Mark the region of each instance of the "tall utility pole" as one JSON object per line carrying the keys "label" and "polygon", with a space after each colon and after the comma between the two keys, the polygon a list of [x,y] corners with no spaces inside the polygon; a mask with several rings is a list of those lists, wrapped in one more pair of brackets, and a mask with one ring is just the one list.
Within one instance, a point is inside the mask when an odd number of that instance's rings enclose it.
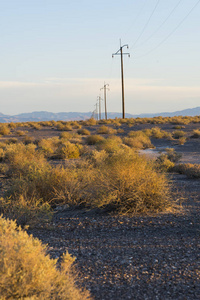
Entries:
{"label": "tall utility pole", "polygon": [[108,90],[110,89],[106,87],[110,85],[109,84],[105,84],[105,83],[104,81],[104,85],[100,90],[104,89],[104,96],[105,110],[105,118],[107,121],[107,110],[106,95],[106,90]]}
{"label": "tall utility pole", "polygon": [[126,44],[122,46],[121,45],[121,38],[120,41],[120,48],[116,53],[112,54],[112,58],[113,57],[116,55],[120,55],[121,57],[121,74],[122,90],[122,116],[123,120],[125,117],[125,108],[124,93],[124,82],[123,67],[123,55],[128,55],[130,58],[130,53],[123,53],[123,47],[127,47],[128,50],[128,47],[129,49],[128,44]]}
{"label": "tall utility pole", "polygon": [[97,98],[97,100],[99,103],[99,120],[101,120],[101,103],[102,99],[99,95]]}

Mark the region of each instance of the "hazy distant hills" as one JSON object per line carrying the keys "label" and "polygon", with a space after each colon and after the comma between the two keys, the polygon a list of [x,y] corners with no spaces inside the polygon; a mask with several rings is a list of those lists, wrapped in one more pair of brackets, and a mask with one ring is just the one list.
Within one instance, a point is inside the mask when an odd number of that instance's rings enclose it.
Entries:
{"label": "hazy distant hills", "polygon": [[[0,122],[2,123],[9,122],[13,122],[42,121],[46,121],[53,120],[57,121],[61,120],[65,121],[74,120],[83,120],[88,119],[92,116],[91,112],[82,113],[78,112],[65,112],[55,113],[44,111],[39,111],[41,112],[24,113],[12,116],[0,113]],[[178,116],[193,116],[200,115],[200,107],[196,107],[196,108],[187,109],[179,111],[172,112],[168,112],[145,114],[135,115],[127,113],[126,112],[126,117],[128,118],[135,117],[133,118],[139,117],[143,118],[145,117],[149,117],[149,118],[157,116],[169,117]],[[122,113],[118,113],[114,112],[112,113],[108,113],[108,118],[114,118],[116,117],[121,118]],[[102,118],[104,118],[104,113],[102,113]]]}

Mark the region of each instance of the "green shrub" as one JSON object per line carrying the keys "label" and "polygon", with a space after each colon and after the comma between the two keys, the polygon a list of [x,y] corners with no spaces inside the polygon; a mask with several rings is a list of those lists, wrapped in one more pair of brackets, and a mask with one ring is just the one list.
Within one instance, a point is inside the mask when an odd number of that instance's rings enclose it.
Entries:
{"label": "green shrub", "polygon": [[80,300],[89,299],[89,292],[82,292],[76,287],[74,275],[72,275],[72,263],[74,262],[74,258],[67,252],[63,255],[60,270],[56,269],[57,260],[51,259],[47,254],[47,248],[37,239],[29,235],[19,227],[17,227],[15,221],[10,221],[0,217],[0,267],[0,292],[2,300],[11,299],[24,299],[45,300],[49,299],[76,300]]}

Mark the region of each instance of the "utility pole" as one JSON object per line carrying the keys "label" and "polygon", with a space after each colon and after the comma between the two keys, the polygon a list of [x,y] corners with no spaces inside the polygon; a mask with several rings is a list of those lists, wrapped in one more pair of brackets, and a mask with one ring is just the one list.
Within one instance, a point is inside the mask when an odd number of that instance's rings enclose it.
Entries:
{"label": "utility pole", "polygon": [[96,101],[95,108],[96,118],[98,122],[98,103]]}
{"label": "utility pole", "polygon": [[99,120],[101,120],[101,103],[102,99],[99,95],[97,98],[97,100],[99,103]]}
{"label": "utility pole", "polygon": [[107,121],[107,110],[106,95],[106,90],[108,90],[110,89],[106,87],[110,85],[109,84],[105,84],[105,83],[104,81],[104,85],[100,90],[104,89],[104,95],[105,109],[105,118]]}
{"label": "utility pole", "polygon": [[123,55],[128,55],[130,58],[130,53],[123,53],[123,47],[127,47],[128,50],[128,47],[129,49],[128,44],[126,44],[122,46],[121,45],[121,38],[120,41],[120,48],[116,53],[112,54],[112,58],[113,57],[116,55],[120,55],[121,57],[121,75],[122,91],[122,117],[124,120],[125,116],[125,108],[124,93],[124,82],[123,67]]}

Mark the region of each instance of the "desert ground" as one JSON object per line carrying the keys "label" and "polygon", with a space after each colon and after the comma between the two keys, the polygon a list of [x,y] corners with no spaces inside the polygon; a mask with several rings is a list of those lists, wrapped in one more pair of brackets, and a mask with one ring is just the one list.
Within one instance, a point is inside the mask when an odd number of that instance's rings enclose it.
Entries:
{"label": "desert ground", "polygon": [[[28,229],[28,233],[40,239],[43,243],[48,244],[48,252],[52,258],[60,258],[63,252],[67,251],[76,257],[75,266],[78,273],[77,282],[80,286],[89,290],[93,299],[97,300],[156,299],[200,299],[200,255],[199,250],[200,218],[200,178],[178,173],[175,169],[165,175],[173,185],[173,189],[177,191],[177,205],[180,205],[180,211],[142,214],[138,213],[134,215],[117,215],[104,208],[89,208],[64,205],[53,206],[53,219],[44,225],[39,223],[33,227]],[[140,154],[154,160],[164,153],[166,148],[173,148],[180,156],[178,163],[200,165],[200,138],[191,138],[193,131],[200,129],[199,123],[190,123],[183,126],[180,130],[184,132],[187,139],[181,144],[178,139],[172,139],[149,137],[154,148],[137,150]],[[1,136],[0,143],[13,138],[23,142],[24,137],[16,134],[17,129],[26,132],[26,136],[36,140],[58,137],[64,131],[52,126],[46,126],[39,129],[23,126],[11,131],[12,134]],[[166,132],[173,133],[175,125],[170,123],[162,124],[145,124],[130,125],[121,123],[120,130],[116,135],[123,138],[131,131],[140,131],[157,127]],[[9,181],[8,176],[2,174],[0,179],[2,196]],[[92,134],[96,133],[102,124],[96,125],[81,125]],[[66,164],[66,159],[50,159],[52,165]],[[112,123],[105,126],[114,128]],[[83,135],[83,141],[87,138]],[[104,134],[105,138],[109,135]]]}

